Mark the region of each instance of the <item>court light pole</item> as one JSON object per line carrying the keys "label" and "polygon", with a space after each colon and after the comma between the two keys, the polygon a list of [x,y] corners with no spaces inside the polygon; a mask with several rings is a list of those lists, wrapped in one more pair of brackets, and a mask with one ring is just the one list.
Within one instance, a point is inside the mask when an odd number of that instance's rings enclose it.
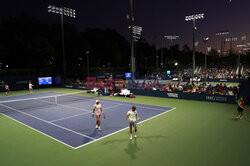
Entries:
{"label": "court light pole", "polygon": [[85,54],[86,52],[87,64],[87,78],[89,78],[89,55],[90,51],[86,51]]}
{"label": "court light pole", "polygon": [[131,67],[132,79],[134,82],[135,67],[135,63],[134,48],[134,43],[133,30],[134,24],[133,26],[134,22],[133,7],[133,0],[130,0],[130,17],[129,15],[130,23],[130,27],[131,27],[133,28],[130,28],[131,40]]}
{"label": "court light pole", "polygon": [[164,38],[167,38],[165,39],[170,40],[171,45],[170,43],[171,55],[172,58],[173,56],[173,51],[172,46],[173,40],[175,40],[179,38],[181,36],[177,35],[165,35]]}
{"label": "court light pole", "polygon": [[67,69],[66,58],[65,50],[64,33],[64,15],[69,17],[74,18],[76,17],[75,12],[75,10],[70,8],[64,7],[59,7],[51,5],[49,5],[48,8],[48,12],[59,14],[60,14],[61,18],[61,30],[62,42],[62,46],[63,62],[63,68],[64,80],[64,84],[67,76],[67,71],[66,67]]}
{"label": "court light pole", "polygon": [[160,56],[156,55],[156,69],[159,69],[159,57]]}
{"label": "court light pole", "polygon": [[221,55],[223,55],[224,47],[224,40],[223,36],[228,35],[229,35],[229,31],[225,30],[227,31],[219,31],[215,33],[216,36],[220,36],[221,38],[221,50],[220,51]]}
{"label": "court light pole", "polygon": [[164,38],[165,38],[163,35],[162,42],[161,55],[161,61],[160,65],[163,70],[164,64],[164,45],[165,47]]}
{"label": "court light pole", "polygon": [[185,21],[193,21],[193,57],[192,55],[193,63],[193,73],[194,75],[195,67],[195,50],[196,52],[195,46],[196,48],[195,43],[195,32],[197,29],[196,24],[196,20],[204,18],[204,13],[200,13],[202,14],[196,14],[190,15],[185,17]]}
{"label": "court light pole", "polygon": [[205,45],[205,64],[204,65],[206,70],[207,68],[207,57],[208,49],[207,51],[208,47],[207,49],[207,43],[209,39],[209,37],[205,37],[204,39],[203,37],[203,41]]}
{"label": "court light pole", "polygon": [[[136,52],[137,54],[136,49],[136,41],[137,43],[140,39],[141,34],[142,30],[142,27],[138,26],[136,26],[134,25],[132,29],[133,34],[133,38],[134,50],[134,58],[135,59],[136,59]],[[134,70],[135,72],[136,66],[136,65],[134,64]],[[136,62],[135,61],[134,59],[134,63]]]}
{"label": "court light pole", "polygon": [[234,44],[232,43],[237,41],[237,37],[228,37],[230,38],[226,38],[225,41],[226,42],[230,42],[230,48],[229,53],[232,52],[233,52],[233,47],[232,49],[233,45]]}

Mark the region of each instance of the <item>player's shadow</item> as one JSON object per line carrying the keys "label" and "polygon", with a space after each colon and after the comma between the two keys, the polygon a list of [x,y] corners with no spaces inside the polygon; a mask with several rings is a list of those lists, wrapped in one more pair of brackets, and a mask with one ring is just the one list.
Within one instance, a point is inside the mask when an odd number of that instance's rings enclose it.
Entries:
{"label": "player's shadow", "polygon": [[228,119],[236,122],[241,120],[235,117],[231,117],[233,118],[230,118]]}
{"label": "player's shadow", "polygon": [[[138,144],[137,141],[139,141],[138,138],[136,139],[130,140],[128,143],[127,148],[124,149],[125,152],[129,155],[130,155],[130,158],[134,160],[135,158],[136,160],[136,153],[141,150],[141,149]],[[150,136],[140,137],[140,139],[146,139],[150,141],[152,140],[150,139],[161,138],[166,138],[165,136],[161,136],[157,135],[159,136]]]}
{"label": "player's shadow", "polygon": [[110,144],[114,144],[116,142],[120,143],[123,142],[128,142],[127,146],[124,150],[129,156],[130,154],[131,159],[136,159],[136,153],[141,150],[141,149],[138,144],[138,143],[141,139],[145,139],[151,142],[152,141],[155,139],[160,139],[158,138],[165,139],[166,139],[166,136],[159,135],[156,135],[152,136],[139,136],[139,137],[135,139],[134,137],[133,140],[129,140],[129,138],[119,139],[108,140],[103,142],[104,145]]}
{"label": "player's shadow", "polygon": [[[164,139],[168,138],[165,136],[159,135],[156,135],[152,136],[140,136],[137,138],[133,140],[137,140],[136,139],[139,141],[141,139],[145,139],[149,141],[153,141],[155,139],[159,139],[160,138]],[[116,139],[108,140],[103,142],[104,145],[111,144],[116,143],[114,142],[119,142],[117,143],[122,142],[127,142],[129,138],[125,138],[123,139]]]}
{"label": "player's shadow", "polygon": [[248,116],[243,116],[243,119],[236,118],[238,117],[236,116],[228,119],[236,122],[243,121],[245,121],[250,122],[250,119],[248,119]]}
{"label": "player's shadow", "polygon": [[127,145],[127,146],[128,147],[123,150],[129,155],[130,155],[131,160],[132,159],[136,159],[136,153],[142,149],[139,147],[136,139],[132,140],[130,140]]}

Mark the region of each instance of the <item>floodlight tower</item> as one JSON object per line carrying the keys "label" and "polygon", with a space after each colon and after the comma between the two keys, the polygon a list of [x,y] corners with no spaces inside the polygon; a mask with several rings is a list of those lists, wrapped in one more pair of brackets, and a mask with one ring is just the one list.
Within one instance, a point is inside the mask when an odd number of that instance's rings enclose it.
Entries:
{"label": "floodlight tower", "polygon": [[133,0],[130,0],[130,18],[129,16],[130,22],[130,27],[131,27],[133,28],[130,28],[131,38],[131,67],[132,79],[134,82],[135,76],[134,78],[135,70],[135,63],[134,48],[134,36],[133,38],[134,34],[133,36],[134,24],[133,26],[134,22],[133,7]]}
{"label": "floodlight tower", "polygon": [[172,46],[173,40],[175,40],[179,38],[181,36],[177,35],[165,35],[164,38],[167,38],[165,39],[170,40],[171,45],[170,43],[171,55],[172,58],[173,56],[173,50],[171,46]]}
{"label": "floodlight tower", "polygon": [[224,39],[223,36],[228,35],[229,35],[229,31],[219,31],[214,34],[217,36],[221,36],[221,50],[220,51],[222,56],[223,54],[224,48],[223,50],[224,46],[223,48],[224,43]]}
{"label": "floodlight tower", "polygon": [[242,43],[236,46],[242,49],[241,50],[239,54],[238,55],[238,67],[240,67],[240,54],[243,54],[244,47],[248,46],[245,44],[244,43],[245,39],[246,41],[246,36],[242,36],[241,39],[242,42],[240,42]]}
{"label": "floodlight tower", "polygon": [[196,14],[190,15],[185,17],[185,21],[193,21],[193,73],[194,75],[195,67],[195,30],[197,30],[196,23],[195,25],[196,20],[204,18],[204,13],[200,13],[202,14]]}
{"label": "floodlight tower", "polygon": [[226,38],[225,41],[226,42],[230,42],[230,48],[229,52],[232,52],[233,48],[232,49],[233,43],[233,42],[237,41],[237,37],[228,37],[230,38]]}
{"label": "floodlight tower", "polygon": [[[140,39],[141,34],[142,30],[142,27],[138,26],[133,26],[132,30],[133,34],[133,41],[134,47],[133,45],[134,49],[134,60],[136,56],[136,41],[137,43]],[[136,67],[134,63],[134,73],[136,68]],[[135,59],[134,62],[135,63]]]}
{"label": "floodlight tower", "polygon": [[203,37],[203,41],[204,43],[206,48],[205,51],[205,69],[207,69],[207,54],[208,52],[207,43],[209,39],[209,37],[205,37],[204,39]]}
{"label": "floodlight tower", "polygon": [[61,30],[62,42],[62,46],[63,62],[63,68],[64,80],[64,84],[66,79],[67,74],[66,65],[67,67],[66,62],[65,48],[64,35],[64,17],[63,17],[64,15],[69,17],[74,18],[76,17],[75,12],[75,11],[76,10],[65,7],[59,7],[51,5],[49,5],[48,8],[48,12],[59,14],[61,15]]}

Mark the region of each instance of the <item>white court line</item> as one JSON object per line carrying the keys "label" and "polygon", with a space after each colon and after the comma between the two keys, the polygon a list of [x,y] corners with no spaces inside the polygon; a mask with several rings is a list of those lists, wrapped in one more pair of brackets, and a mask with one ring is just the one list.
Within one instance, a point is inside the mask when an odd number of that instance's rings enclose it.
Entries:
{"label": "white court line", "polygon": [[49,122],[55,122],[67,119],[79,116],[87,114],[90,114],[92,112],[84,112],[86,113],[77,114],[70,116],[58,119],[56,119]]}
{"label": "white court line", "polygon": [[84,110],[85,111],[89,111],[89,110],[82,108],[75,107],[67,105],[60,104],[56,104],[60,106],[61,106],[75,109],[83,111]]}
{"label": "white court line", "polygon": [[[137,104],[139,103],[135,103],[129,104],[125,102],[121,102],[124,103],[120,105],[127,105],[132,106],[134,104],[137,106],[135,107],[141,108],[145,108],[154,110],[158,110],[163,111],[163,109],[161,109],[149,107],[139,106],[135,104]],[[104,99],[104,102],[113,103],[115,102],[110,101],[106,101],[106,99]],[[142,105],[146,105],[148,104],[144,104]],[[160,107],[162,106],[157,106]],[[100,100],[101,100],[101,99],[100,98]],[[163,108],[164,108],[164,107],[163,106]]]}
{"label": "white court line", "polygon": [[[110,103],[115,103],[115,101],[113,100],[104,99],[98,98],[102,103],[102,101]],[[140,106],[136,106],[136,107],[143,108],[148,108],[154,110],[158,110],[162,111],[163,109],[161,109],[149,107]],[[127,105],[132,106],[130,105],[134,104],[137,105],[135,104],[139,104],[141,103],[135,103],[129,104],[128,102],[118,101],[116,102],[124,103],[121,105]],[[83,99],[86,100],[94,101],[97,99]],[[82,98],[76,97],[71,97],[74,98],[80,99]],[[143,105],[148,105],[150,104],[141,104]],[[164,108],[164,106],[157,106],[158,107],[163,107]],[[155,106],[157,105],[149,105],[151,106]]]}
{"label": "white court line", "polygon": [[[105,138],[115,134],[124,130],[128,129],[130,127],[126,127],[124,128],[119,130],[115,132],[109,134],[100,138],[94,140],[87,143],[74,148],[75,149],[77,149],[90,144]],[[157,117],[164,114],[172,111],[176,109],[177,108],[173,108],[171,109],[166,111],[151,117],[140,122],[137,124],[143,123],[147,121]]]}
{"label": "white court line", "polygon": [[[51,138],[59,142],[60,142],[65,145],[74,149],[78,149],[79,148],[95,142],[99,140],[103,139],[109,136],[113,135],[126,129],[128,129],[128,127],[126,127],[115,132],[109,134],[103,137],[96,139],[92,138],[93,141],[91,141],[85,144],[81,145],[77,147],[72,147],[72,146],[57,139],[46,134],[23,123],[4,114],[3,115],[8,117],[14,120],[21,124],[22,124],[34,130]],[[177,108],[173,108],[171,109],[166,111],[149,118],[138,123],[139,124],[161,115],[169,112]],[[141,104],[139,103],[131,103],[131,104],[127,102],[117,101],[124,104],[118,104],[120,105],[124,105]],[[116,101],[105,99],[99,99],[104,101],[106,102],[113,103]],[[138,106],[137,107],[153,109],[158,110],[164,111],[161,109],[154,108],[150,107],[146,107]],[[48,122],[47,120],[46,122],[58,127],[64,129],[64,127]],[[29,116],[33,117],[33,115],[28,114],[17,110],[15,111],[26,114]],[[83,100],[88,100],[93,101],[97,99],[86,99],[86,98]],[[46,120],[44,120],[39,118],[34,116],[35,117],[34,118],[44,121]],[[77,134],[81,134],[82,135],[81,133],[76,133],[78,132],[72,131]],[[108,109],[111,107],[108,107],[104,109]],[[65,128],[65,130],[71,130],[66,128]],[[164,109],[164,106],[158,106],[159,107],[163,107]],[[119,106],[117,105],[115,106],[111,106],[114,107]],[[149,105],[151,106],[155,106],[157,105]],[[74,97],[80,99],[82,98]],[[10,109],[14,109],[12,108],[10,107]],[[85,136],[83,137],[87,137],[89,136]],[[0,105],[2,105],[1,102]],[[148,105],[150,104],[145,104]],[[3,106],[5,106],[4,104]]]}
{"label": "white court line", "polygon": [[19,121],[5,114],[1,113],[2,115],[15,121],[18,123],[23,125],[29,128],[34,130],[35,131],[48,137],[52,139],[65,145],[69,147],[74,149],[75,147],[72,146],[64,142],[49,135],[38,130],[34,128]]}
{"label": "white court line", "polygon": [[90,139],[95,140],[95,138],[90,137],[84,134],[79,133],[75,131],[64,127],[53,123],[43,119],[37,117],[27,113],[23,112],[11,107],[3,105],[4,104],[0,104],[1,105],[4,107],[11,109],[15,111],[26,115],[34,118],[47,123],[60,128],[71,132],[81,136],[86,137]]}
{"label": "white court line", "polygon": [[107,109],[114,108],[122,105],[124,104],[118,104],[110,107],[102,108],[106,110]]}
{"label": "white court line", "polygon": [[83,111],[84,110],[85,111],[89,111],[86,109],[80,108],[67,105],[60,104],[56,104],[51,102],[40,100],[38,100],[46,103],[48,103],[53,104],[61,106],[75,109]]}
{"label": "white court line", "polygon": [[[49,122],[55,122],[67,119],[79,116],[91,113],[92,112],[87,112],[79,114],[78,114],[66,117],[58,119],[56,119]],[[124,104],[118,104],[120,105],[110,106],[112,107],[102,108],[105,109],[103,110],[112,108],[117,107],[122,105]]]}

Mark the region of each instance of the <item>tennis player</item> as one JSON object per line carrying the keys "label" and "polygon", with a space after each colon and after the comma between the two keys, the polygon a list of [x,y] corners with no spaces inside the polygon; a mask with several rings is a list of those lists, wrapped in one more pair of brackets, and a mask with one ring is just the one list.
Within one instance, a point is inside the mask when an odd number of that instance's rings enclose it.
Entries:
{"label": "tennis player", "polygon": [[243,117],[244,104],[243,97],[240,97],[238,101],[238,109],[237,107],[238,113],[238,117],[236,118],[242,119]]}
{"label": "tennis player", "polygon": [[29,83],[29,92],[32,93],[33,93],[33,86],[34,86],[30,80]]}
{"label": "tennis player", "polygon": [[10,91],[9,85],[6,84],[5,87],[5,92],[6,96],[8,96]]}
{"label": "tennis player", "polygon": [[97,128],[100,132],[101,131],[100,122],[100,117],[102,112],[104,119],[105,117],[105,115],[99,100],[96,100],[96,103],[93,107],[92,116],[93,118],[95,114],[96,120],[96,130]]}
{"label": "tennis player", "polygon": [[136,110],[136,106],[132,106],[132,110],[128,111],[126,117],[129,122],[130,134],[130,139],[131,141],[133,137],[132,134],[132,127],[134,127],[134,138],[138,137],[137,136],[136,134],[137,130],[137,127],[136,120],[140,120],[140,118],[139,118]]}

